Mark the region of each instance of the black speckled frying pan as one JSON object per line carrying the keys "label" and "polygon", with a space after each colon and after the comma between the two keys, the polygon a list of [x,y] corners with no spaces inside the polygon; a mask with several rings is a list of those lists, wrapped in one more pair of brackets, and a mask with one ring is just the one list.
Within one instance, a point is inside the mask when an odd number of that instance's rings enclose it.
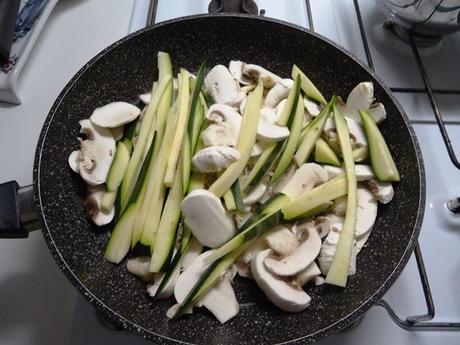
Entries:
{"label": "black speckled frying pan", "polygon": [[[375,74],[349,54],[329,41],[302,28],[275,20],[243,15],[200,15],[165,22],[135,33],[117,42],[100,53],[79,71],[60,94],[47,117],[41,133],[36,153],[34,172],[34,189],[36,208],[41,218],[44,236],[58,264],[69,279],[93,305],[109,319],[127,329],[160,344],[179,342],[209,344],[274,344],[279,343],[302,344],[313,341],[342,329],[361,316],[386,292],[401,272],[413,250],[420,229],[424,211],[425,193],[423,163],[415,135],[404,113],[389,91]],[[237,298],[241,306],[239,314],[223,326],[206,311],[202,310],[173,322],[166,319],[166,310],[173,304],[172,300],[153,301],[146,296],[144,284],[128,273],[123,264],[116,266],[102,259],[109,232],[96,229],[85,217],[82,195],[83,185],[68,167],[67,158],[70,152],[78,147],[77,137],[80,119],[88,118],[94,108],[116,100],[131,100],[150,89],[153,80],[157,78],[156,55],[159,50],[170,52],[176,70],[181,66],[193,71],[206,59],[210,66],[220,63],[226,65],[233,58],[261,65],[282,76],[289,76],[293,63],[301,67],[328,98],[334,94],[346,96],[355,85],[362,81],[374,81],[375,97],[386,106],[388,117],[381,128],[399,167],[402,181],[395,185],[395,198],[386,206],[379,205],[378,218],[366,248],[358,256],[357,273],[350,278],[346,289],[329,291],[324,287],[308,287],[312,302],[308,309],[298,314],[285,313],[272,306],[251,280],[236,279]]]}

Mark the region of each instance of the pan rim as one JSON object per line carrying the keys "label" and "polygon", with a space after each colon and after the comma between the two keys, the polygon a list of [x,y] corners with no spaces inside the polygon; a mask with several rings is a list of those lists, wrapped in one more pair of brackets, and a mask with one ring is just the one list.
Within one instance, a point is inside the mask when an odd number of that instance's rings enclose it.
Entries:
{"label": "pan rim", "polygon": [[383,296],[397,279],[406,265],[417,243],[423,221],[426,195],[425,172],[421,150],[414,130],[404,110],[391,91],[376,73],[367,66],[355,55],[324,36],[297,25],[277,19],[262,17],[254,15],[238,14],[200,14],[171,19],[139,30],[124,37],[105,48],[82,66],[66,85],[55,100],[43,124],[36,149],[33,174],[34,197],[37,213],[41,222],[43,236],[53,256],[61,270],[82,295],[105,316],[110,320],[116,323],[121,323],[123,328],[141,336],[161,343],[192,344],[157,333],[136,324],[113,310],[90,291],[79,279],[67,264],[55,242],[49,228],[43,209],[41,194],[40,171],[43,147],[46,141],[48,130],[62,101],[73,86],[87,70],[110,51],[132,38],[159,27],[183,21],[206,18],[227,17],[248,18],[255,20],[268,21],[299,30],[321,40],[349,57],[376,80],[396,107],[403,119],[410,136],[416,155],[420,182],[418,212],[410,239],[400,259],[395,268],[380,287],[366,300],[357,308],[336,322],[306,336],[282,342],[277,344],[298,344],[317,340],[332,334],[346,327],[361,316]]}

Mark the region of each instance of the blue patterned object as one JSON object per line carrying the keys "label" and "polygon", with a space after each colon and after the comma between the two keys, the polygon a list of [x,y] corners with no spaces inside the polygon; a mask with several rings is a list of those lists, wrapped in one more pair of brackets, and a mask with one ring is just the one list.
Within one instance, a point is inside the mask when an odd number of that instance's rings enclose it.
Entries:
{"label": "blue patterned object", "polygon": [[28,0],[20,10],[16,24],[15,30],[13,38],[13,43],[25,36],[32,28],[35,21],[40,15],[45,6],[49,0]]}

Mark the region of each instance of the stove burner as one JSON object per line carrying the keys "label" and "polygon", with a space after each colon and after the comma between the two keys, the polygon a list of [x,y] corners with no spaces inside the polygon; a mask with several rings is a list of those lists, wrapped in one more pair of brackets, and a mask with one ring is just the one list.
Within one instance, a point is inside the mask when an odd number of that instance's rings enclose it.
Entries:
{"label": "stove burner", "polygon": [[452,212],[456,214],[460,214],[460,196],[459,198],[453,199],[447,202],[447,208]]}
{"label": "stove burner", "polygon": [[241,13],[252,14],[256,15],[260,13],[258,13],[258,7],[256,3],[252,0],[212,0],[209,5],[208,12],[212,14],[219,13]]}
{"label": "stove burner", "polygon": [[405,42],[410,44],[409,35],[411,35],[414,40],[415,44],[419,47],[429,47],[433,46],[437,44],[442,41],[443,35],[435,35],[437,36],[423,34],[406,28],[390,20],[386,20],[383,25],[384,28],[389,30],[399,38]]}

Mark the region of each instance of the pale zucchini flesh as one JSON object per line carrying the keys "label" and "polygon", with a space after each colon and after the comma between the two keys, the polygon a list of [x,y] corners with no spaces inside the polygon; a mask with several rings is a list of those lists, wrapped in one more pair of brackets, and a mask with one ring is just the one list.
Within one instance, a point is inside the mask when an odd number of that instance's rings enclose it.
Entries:
{"label": "pale zucchini flesh", "polygon": [[259,81],[258,85],[248,97],[247,105],[245,109],[241,124],[241,128],[237,143],[237,148],[240,153],[240,158],[236,161],[229,165],[219,178],[210,186],[209,191],[213,193],[218,197],[222,196],[228,191],[231,186],[239,177],[242,173],[250,157],[251,151],[255,143],[262,101],[263,91],[263,84]]}
{"label": "pale zucchini flesh", "polygon": [[338,136],[344,160],[347,184],[347,207],[343,226],[332,262],[326,277],[326,283],[338,286],[345,287],[347,282],[350,263],[352,254],[356,222],[357,202],[357,184],[355,172],[355,165],[352,153],[352,148],[346,120],[334,105],[334,118]]}

